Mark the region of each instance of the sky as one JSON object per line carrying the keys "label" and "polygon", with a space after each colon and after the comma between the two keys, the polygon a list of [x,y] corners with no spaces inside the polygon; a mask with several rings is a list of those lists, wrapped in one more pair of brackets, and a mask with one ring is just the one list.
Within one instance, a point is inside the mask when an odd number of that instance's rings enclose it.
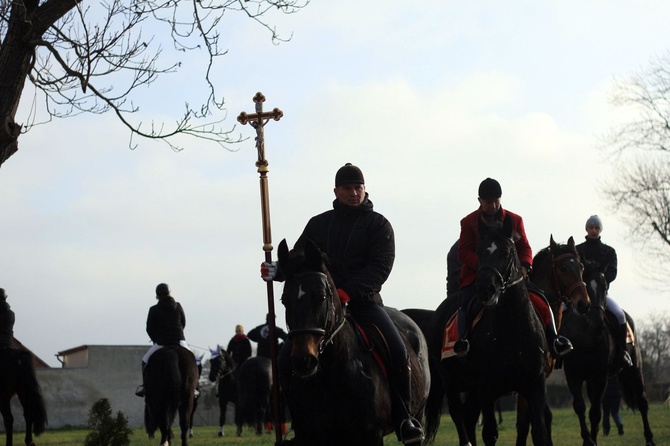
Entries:
{"label": "sky", "polygon": [[[227,104],[227,124],[247,140],[226,150],[191,139],[180,153],[150,142],[129,150],[127,132],[112,115],[81,116],[35,127],[20,138],[19,151],[0,168],[1,284],[16,315],[15,337],[52,366],[59,367],[57,353],[85,345],[151,345],[145,330],[147,311],[155,302],[154,286],[165,281],[186,310],[186,341],[199,353],[229,341],[238,323],[248,330],[264,321],[268,306],[266,288],[259,276],[259,265],[264,258],[254,131],[250,126],[235,126],[239,112],[254,112],[253,96],[260,90],[266,97],[265,109],[280,108],[285,116],[265,126],[273,246],[285,239],[292,246],[310,217],[332,208],[335,171],[347,161],[362,168],[371,201],[395,228],[397,260],[382,293],[386,306],[435,309],[445,297],[446,253],[459,234],[459,220],[477,208],[477,187],[486,176],[501,182],[503,207],[521,215],[534,253],[547,246],[552,235],[556,241],[583,240],[586,218],[595,213],[603,219],[603,241],[617,249],[620,274],[609,290],[612,297],[639,322],[670,309],[670,300],[657,283],[639,284],[649,259],[630,239],[628,229],[599,189],[612,173],[610,154],[600,148],[606,131],[626,116],[610,104],[613,82],[647,66],[651,59],[667,51],[670,3],[658,0],[479,1],[369,2],[313,0],[305,10],[287,16],[271,15],[268,20],[291,41],[274,46],[265,30],[237,15],[226,16],[222,22],[222,42],[229,53],[218,62],[214,77]],[[185,55],[181,72],[138,93],[142,118],[172,122],[180,117],[185,100],[194,104],[204,93],[196,87],[201,65],[197,55]],[[285,328],[280,296],[282,284],[273,285],[278,326]],[[32,97],[25,93],[17,121],[26,122]]]}

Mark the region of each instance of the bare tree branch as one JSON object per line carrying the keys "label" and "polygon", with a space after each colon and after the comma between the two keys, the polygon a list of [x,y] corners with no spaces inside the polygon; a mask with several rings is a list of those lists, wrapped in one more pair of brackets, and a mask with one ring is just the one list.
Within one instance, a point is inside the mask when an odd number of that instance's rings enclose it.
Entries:
{"label": "bare tree branch", "polygon": [[[220,32],[225,15],[235,14],[254,21],[267,31],[273,43],[289,40],[282,37],[266,21],[266,17],[275,10],[284,14],[292,14],[305,7],[310,0],[103,0],[93,3],[75,0],[14,0],[0,3],[0,165],[18,150],[18,137],[36,125],[49,122],[54,118],[72,117],[82,113],[104,114],[111,111],[130,132],[130,148],[136,148],[135,137],[162,141],[175,151],[182,149],[177,137],[190,136],[225,148],[242,139],[233,137],[234,124],[223,128],[226,113],[223,97],[219,97],[212,74],[219,58],[226,55]],[[155,83],[158,79],[185,69],[177,59],[168,57],[162,41],[177,54],[192,53],[202,54],[204,70],[199,76],[207,94],[193,106],[185,102],[182,116],[171,124],[151,121],[148,125],[137,119],[140,108],[134,101],[134,93]],[[37,122],[37,101],[31,110],[28,121],[20,125],[14,121],[26,80],[30,81],[44,98],[44,108],[47,118]],[[157,30],[156,34],[146,35],[147,30]]]}
{"label": "bare tree branch", "polygon": [[633,241],[639,243],[649,259],[656,278],[665,277],[670,259],[670,52],[660,57],[653,59],[648,67],[617,82],[612,95],[612,104],[628,112],[630,117],[624,122],[612,128],[604,139],[603,149],[613,155],[610,159],[615,173],[602,183],[601,192],[627,224]]}

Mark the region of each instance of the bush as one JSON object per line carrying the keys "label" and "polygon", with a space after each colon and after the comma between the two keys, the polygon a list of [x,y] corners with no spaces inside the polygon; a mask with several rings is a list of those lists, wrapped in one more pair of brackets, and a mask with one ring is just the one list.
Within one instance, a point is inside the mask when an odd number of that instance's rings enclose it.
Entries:
{"label": "bush", "polygon": [[84,446],[128,446],[130,443],[130,436],[133,431],[127,427],[128,421],[126,416],[120,411],[116,414],[116,419],[112,419],[112,411],[108,399],[103,398],[94,403],[89,413],[88,426],[93,431],[88,434],[85,440]]}

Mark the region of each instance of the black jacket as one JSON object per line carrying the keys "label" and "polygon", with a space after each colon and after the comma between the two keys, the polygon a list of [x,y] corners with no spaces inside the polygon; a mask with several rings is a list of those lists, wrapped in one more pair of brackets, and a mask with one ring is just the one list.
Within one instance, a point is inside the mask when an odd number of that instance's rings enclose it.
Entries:
{"label": "black jacket", "polygon": [[[269,324],[263,324],[252,329],[247,335],[250,340],[257,343],[257,356],[261,356],[269,358],[271,357],[270,351]],[[275,334],[278,341],[279,339],[286,341],[288,337],[286,332],[275,325]]]}
{"label": "black jacket", "polygon": [[13,339],[13,328],[15,321],[15,314],[11,309],[9,304],[5,301],[0,301],[0,346],[5,347],[10,347],[12,343]]}
{"label": "black jacket", "polygon": [[177,344],[182,340],[185,340],[184,333],[184,328],[186,324],[185,314],[183,309],[179,303],[170,296],[160,298],[157,304],[151,307],[148,314],[146,330],[149,336],[153,342],[160,345]]}
{"label": "black jacket", "polygon": [[578,252],[586,270],[602,272],[608,284],[615,280],[617,273],[617,257],[615,249],[603,243],[600,237],[593,239],[586,238],[586,241],[576,246]]}
{"label": "black jacket", "polygon": [[373,210],[373,204],[366,193],[363,203],[356,207],[344,205],[337,200],[333,201],[333,209],[311,218],[295,245],[298,249],[303,246],[305,239],[311,239],[328,256],[330,272],[337,287],[342,289],[351,297],[350,306],[363,305],[373,302],[381,304],[382,300],[379,294],[392,269],[395,257],[395,246],[394,233],[390,222],[382,215]]}

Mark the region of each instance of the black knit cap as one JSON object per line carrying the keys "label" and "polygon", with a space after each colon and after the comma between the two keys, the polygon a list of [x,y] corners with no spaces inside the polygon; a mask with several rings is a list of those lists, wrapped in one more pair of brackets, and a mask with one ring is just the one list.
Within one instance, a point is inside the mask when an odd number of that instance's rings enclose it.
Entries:
{"label": "black knit cap", "polygon": [[161,283],[157,285],[156,290],[156,295],[160,297],[161,296],[168,296],[170,295],[170,291],[169,286],[165,283]]}
{"label": "black knit cap", "polygon": [[362,171],[358,167],[351,164],[351,163],[347,163],[337,171],[335,178],[335,188],[341,185],[350,183],[365,184],[364,177]]}
{"label": "black knit cap", "polygon": [[479,197],[485,200],[493,200],[501,197],[502,193],[501,187],[499,183],[495,180],[491,178],[487,178],[480,183],[478,193]]}

